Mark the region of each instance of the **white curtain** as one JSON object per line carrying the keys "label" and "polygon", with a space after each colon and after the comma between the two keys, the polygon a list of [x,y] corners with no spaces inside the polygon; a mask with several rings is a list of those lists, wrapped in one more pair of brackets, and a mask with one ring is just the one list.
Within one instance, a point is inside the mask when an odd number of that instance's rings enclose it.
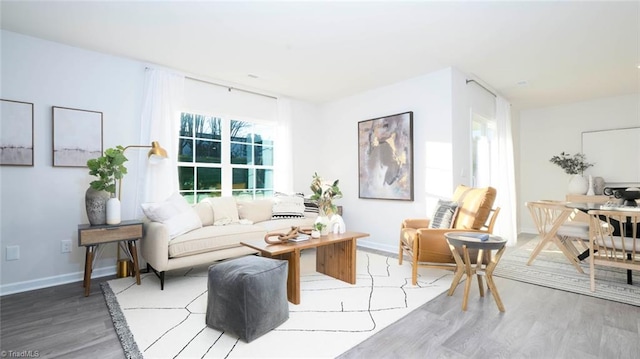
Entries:
{"label": "white curtain", "polygon": [[177,168],[178,136],[180,125],[180,113],[182,106],[184,87],[184,75],[162,69],[146,68],[141,121],[140,144],[150,145],[152,141],[157,141],[167,152],[168,158],[155,164],[147,160],[147,151],[140,151],[135,208],[137,217],[142,217],[140,203],[162,201],[179,189]]}
{"label": "white curtain", "polygon": [[501,96],[496,96],[496,103],[497,142],[498,148],[498,163],[496,177],[496,187],[501,189],[498,192],[495,205],[501,208],[494,233],[508,240],[507,245],[515,245],[517,240],[517,231],[516,212],[517,208],[516,201],[515,176],[512,132],[511,125],[511,106],[509,102]]}
{"label": "white curtain", "polygon": [[293,154],[291,129],[292,119],[291,100],[286,98],[278,98],[277,103],[277,128],[274,158],[274,189],[280,192],[289,193],[293,192]]}

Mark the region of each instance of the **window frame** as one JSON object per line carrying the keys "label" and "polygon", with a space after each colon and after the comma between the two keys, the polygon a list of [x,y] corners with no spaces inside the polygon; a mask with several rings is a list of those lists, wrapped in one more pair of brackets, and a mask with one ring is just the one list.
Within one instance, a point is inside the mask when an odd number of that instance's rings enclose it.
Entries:
{"label": "window frame", "polygon": [[[233,196],[237,198],[250,199],[270,197],[275,193],[273,179],[275,170],[273,160],[273,154],[276,149],[276,142],[275,138],[277,127],[276,121],[271,121],[227,114],[213,114],[203,111],[185,109],[180,112],[180,122],[184,113],[204,116],[208,118],[220,119],[220,163],[196,162],[196,150],[192,155],[192,162],[181,161],[179,152],[177,164],[178,175],[180,179],[180,167],[193,167],[193,189],[183,189],[182,184],[179,185],[179,192],[192,203],[198,202],[205,197]],[[252,158],[254,157],[256,144],[253,136],[255,136],[254,127],[263,127],[271,129],[271,144],[265,147],[271,148],[271,165],[256,165],[254,159],[249,164],[242,164],[232,163],[231,154],[231,143],[241,144],[237,141],[232,141],[231,134],[231,121],[239,121],[251,124],[251,132],[252,138],[251,143],[246,143],[251,147]],[[198,168],[220,168],[220,189],[198,190]],[[233,176],[234,169],[246,169],[254,173],[253,182],[242,189],[234,189]],[[255,173],[261,170],[270,171],[270,187],[257,188]],[[195,143],[198,139],[194,130],[190,137],[182,135],[181,130],[178,130],[178,141],[184,138],[190,138]],[[259,145],[264,149],[265,145]]]}

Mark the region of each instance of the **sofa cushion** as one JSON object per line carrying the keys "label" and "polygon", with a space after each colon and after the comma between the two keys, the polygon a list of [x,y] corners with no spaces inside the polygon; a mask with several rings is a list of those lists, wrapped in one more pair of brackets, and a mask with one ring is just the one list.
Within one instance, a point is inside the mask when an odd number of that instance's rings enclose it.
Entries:
{"label": "sofa cushion", "polygon": [[214,221],[213,209],[209,201],[199,202],[193,206],[201,221],[203,226],[208,226],[213,225]]}
{"label": "sofa cushion", "polygon": [[495,200],[496,196],[496,189],[491,187],[479,188],[473,188],[463,185],[459,185],[456,189],[453,195],[453,201],[460,203],[460,205],[457,216],[455,220],[453,228],[460,229],[481,229],[487,220]]}
{"label": "sofa cushion", "polygon": [[202,227],[202,223],[195,209],[188,203],[184,197],[176,192],[163,202],[151,203],[145,203],[141,204],[142,209],[146,217],[152,221],[163,223],[165,225],[170,239],[190,231]]}
{"label": "sofa cushion", "polygon": [[217,197],[207,198],[201,201],[204,202],[209,202],[213,208],[214,220],[214,225],[218,226],[239,223],[239,218],[237,204],[235,198],[230,196],[225,197]]}
{"label": "sofa cushion", "polygon": [[305,208],[303,196],[298,194],[293,195],[289,195],[277,193],[274,199],[272,210],[272,219],[304,217]]}
{"label": "sofa cushion", "polygon": [[261,200],[245,201],[239,201],[237,204],[239,217],[241,220],[245,219],[250,221],[253,223],[261,222],[269,220],[272,218],[272,208],[274,203],[272,199],[259,199]]}
{"label": "sofa cushion", "polygon": [[169,241],[169,258],[182,257],[207,252],[241,246],[240,242],[247,240],[263,239],[266,234],[265,229],[255,225],[230,224],[223,226],[207,226],[184,234]]}

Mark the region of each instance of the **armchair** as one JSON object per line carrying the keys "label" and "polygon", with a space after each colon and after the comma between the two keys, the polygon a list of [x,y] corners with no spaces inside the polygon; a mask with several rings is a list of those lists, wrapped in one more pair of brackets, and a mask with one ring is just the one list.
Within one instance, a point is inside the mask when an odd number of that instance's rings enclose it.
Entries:
{"label": "armchair", "polygon": [[[463,185],[458,185],[451,200],[458,203],[457,213],[450,228],[429,228],[432,219],[422,218],[405,219],[401,226],[399,249],[399,264],[402,265],[405,253],[411,258],[412,266],[412,284],[417,285],[417,270],[418,266],[434,268],[455,270],[455,260],[443,233],[459,231],[492,233],[500,208],[492,209],[496,195],[496,189],[491,187],[481,188],[473,188]],[[472,253],[470,257],[474,258],[478,257]]]}

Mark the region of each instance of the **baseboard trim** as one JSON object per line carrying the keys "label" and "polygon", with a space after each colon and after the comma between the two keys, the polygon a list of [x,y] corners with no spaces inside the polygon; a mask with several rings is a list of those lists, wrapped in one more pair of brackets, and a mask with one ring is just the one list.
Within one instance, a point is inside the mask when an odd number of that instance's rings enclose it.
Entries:
{"label": "baseboard trim", "polygon": [[364,239],[360,239],[357,241],[357,245],[362,247],[380,251],[388,253],[393,255],[397,255],[399,247],[398,246],[388,245],[383,244],[369,240]]}
{"label": "baseboard trim", "polygon": [[[29,291],[44,288],[65,284],[83,281],[84,276],[84,272],[76,272],[74,273],[69,273],[61,275],[14,283],[0,285],[0,296],[2,296]],[[92,278],[97,278],[114,275],[116,274],[115,268],[112,266],[94,269]]]}

